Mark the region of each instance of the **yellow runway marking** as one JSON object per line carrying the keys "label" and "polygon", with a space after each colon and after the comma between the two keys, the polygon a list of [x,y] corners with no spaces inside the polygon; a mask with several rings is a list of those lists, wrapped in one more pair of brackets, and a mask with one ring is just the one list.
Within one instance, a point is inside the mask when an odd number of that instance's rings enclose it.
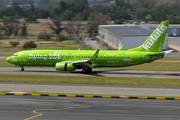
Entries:
{"label": "yellow runway marking", "polygon": [[6,95],[6,93],[0,93],[0,95]]}
{"label": "yellow runway marking", "polygon": [[29,118],[23,120],[29,120],[40,116],[44,114],[41,113],[35,112],[39,110],[35,110],[32,112],[39,115],[36,115]]}
{"label": "yellow runway marking", "polygon": [[[25,119],[23,120],[31,120],[32,119],[43,115],[43,113],[39,113],[36,111],[41,111],[56,110],[62,110],[73,109],[82,108],[97,107],[120,107],[124,106],[125,108],[125,106],[130,107],[140,107],[137,105],[106,105],[102,106],[89,106],[75,107],[62,108],[58,109],[38,109],[33,111],[33,113],[37,114],[39,114]],[[167,108],[176,109],[180,109],[180,107],[176,107],[162,106],[140,106],[143,107],[147,107],[162,108]]]}
{"label": "yellow runway marking", "polygon": [[33,111],[33,113],[37,114],[39,114],[25,119],[23,120],[31,120],[32,119],[43,115],[43,113],[39,113],[36,111],[42,111],[55,110],[64,110],[69,109],[82,108],[88,107],[89,106],[85,106],[81,107],[71,107],[58,109],[38,109]]}

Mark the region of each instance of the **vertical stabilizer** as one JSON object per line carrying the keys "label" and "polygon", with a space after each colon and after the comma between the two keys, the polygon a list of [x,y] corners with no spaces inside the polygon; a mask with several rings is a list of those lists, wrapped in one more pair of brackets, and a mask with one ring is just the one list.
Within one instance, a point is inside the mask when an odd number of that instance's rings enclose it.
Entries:
{"label": "vertical stabilizer", "polygon": [[164,43],[166,36],[169,24],[169,21],[163,21],[150,36],[140,47],[134,48],[127,51],[141,51],[156,52],[161,52],[163,48]]}

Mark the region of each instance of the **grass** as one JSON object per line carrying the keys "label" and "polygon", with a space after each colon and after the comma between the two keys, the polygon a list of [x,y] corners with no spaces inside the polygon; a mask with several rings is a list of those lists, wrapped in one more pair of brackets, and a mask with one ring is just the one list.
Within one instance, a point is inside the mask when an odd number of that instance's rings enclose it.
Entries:
{"label": "grass", "polygon": [[137,95],[123,94],[102,94],[94,93],[96,94],[92,93],[94,94],[86,93],[67,93],[53,92],[41,92],[33,90],[34,91],[14,91],[8,90],[10,91],[7,90],[5,91],[0,91],[0,93],[4,93],[15,92],[26,92],[26,94],[54,94],[58,95],[56,94],[61,95],[86,95],[101,96],[120,96],[135,97],[164,97],[169,98],[169,97],[173,98],[177,98],[180,97],[180,96],[162,96],[164,95],[161,96],[157,95],[159,96],[153,95]]}
{"label": "grass", "polygon": [[[37,48],[35,49],[59,49],[57,50],[63,49],[67,50],[68,49],[70,50],[83,49],[81,45],[75,41],[71,40],[61,41],[63,42],[47,41],[39,41],[36,36],[40,33],[46,32],[51,34],[52,36],[56,36],[55,35],[52,30],[51,30],[47,24],[48,23],[52,23],[52,21],[48,19],[37,19],[38,23],[34,23],[28,24],[28,28],[27,29],[29,36],[25,37],[19,36],[13,36],[13,35],[0,40],[0,52],[13,52],[13,53],[18,51],[25,50],[22,47],[24,43],[31,40],[36,42],[35,43],[37,44]],[[16,47],[13,47],[8,43],[11,41],[18,41],[19,43],[20,44]],[[79,34],[82,36],[85,37],[87,36],[86,30],[85,30]],[[67,21],[62,21],[62,27],[63,27],[70,22]],[[67,34],[64,29],[61,33],[62,34],[66,36]],[[88,47],[87,45],[88,49],[92,50],[92,49],[89,45]],[[84,21],[83,24],[85,25],[88,23]],[[23,19],[20,19],[21,23],[23,22]],[[1,25],[3,23],[1,22],[0,22]],[[42,44],[43,43],[45,44]]]}
{"label": "grass", "polygon": [[[5,44],[0,44],[0,51],[3,52],[10,52],[14,53],[16,52],[26,50],[22,48],[24,47],[22,47],[25,42],[28,41],[32,40],[36,42],[34,43],[37,44],[37,48],[33,49],[34,50],[40,50],[44,49],[46,50],[50,49],[57,50],[76,50],[80,48],[80,49],[84,50],[84,49],[77,41],[73,40],[66,40],[61,42],[51,41],[40,41],[32,39],[24,40],[25,39],[19,41],[19,43],[21,44],[16,47],[13,47],[8,43],[13,40],[0,40]],[[93,50],[93,48],[89,47],[91,46],[86,45],[89,50]],[[0,56],[4,56],[7,54],[1,54]],[[18,40],[14,40],[12,41],[16,41]]]}
{"label": "grass", "polygon": [[118,70],[138,70],[153,71],[180,71],[180,62],[158,62],[154,61],[156,62],[142,64],[142,65],[131,66],[129,67],[125,67],[117,69]]}
{"label": "grass", "polygon": [[0,54],[0,56],[8,56],[6,57],[13,55],[11,54]]}
{"label": "grass", "polygon": [[179,55],[180,53],[180,52],[170,52],[172,53],[168,53],[168,55]]}
{"label": "grass", "polygon": [[94,76],[62,76],[44,75],[22,75],[10,74],[12,75],[6,74],[1,74],[0,81],[1,82],[8,82],[27,83],[56,83],[61,84],[59,83],[68,84],[84,84],[103,85],[121,85],[140,86],[159,86],[176,87],[180,87],[180,79],[166,78],[149,78],[143,77],[145,78],[133,77],[104,77],[98,76],[100,77]]}
{"label": "grass", "polygon": [[161,59],[159,60],[171,60],[180,61],[180,57],[165,57]]}
{"label": "grass", "polygon": [[[0,67],[14,67],[16,65],[11,64],[6,61],[6,58],[1,58],[0,61]],[[10,55],[9,54],[9,56],[10,56]]]}

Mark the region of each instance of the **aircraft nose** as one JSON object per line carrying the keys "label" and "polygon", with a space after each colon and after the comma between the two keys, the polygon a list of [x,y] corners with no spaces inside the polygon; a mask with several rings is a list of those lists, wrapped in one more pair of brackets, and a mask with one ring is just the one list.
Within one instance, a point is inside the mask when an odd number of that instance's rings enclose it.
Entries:
{"label": "aircraft nose", "polygon": [[12,61],[12,57],[10,57],[6,58],[7,63],[8,62],[11,62]]}

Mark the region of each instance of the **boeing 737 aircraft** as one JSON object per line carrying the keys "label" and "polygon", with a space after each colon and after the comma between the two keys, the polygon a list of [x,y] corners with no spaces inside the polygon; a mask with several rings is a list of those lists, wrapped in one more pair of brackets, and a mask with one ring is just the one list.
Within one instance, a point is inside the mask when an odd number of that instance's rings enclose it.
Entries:
{"label": "boeing 737 aircraft", "polygon": [[119,51],[113,51],[101,50],[94,51],[96,50],[30,50],[18,52],[7,58],[6,61],[13,64],[17,67],[21,67],[21,71],[24,71],[24,66],[55,66],[56,70],[61,71],[75,71],[75,69],[82,69],[83,74],[84,73],[88,73],[92,71],[92,68],[99,67],[122,67],[136,65],[145,63],[149,63],[155,60],[163,58],[165,54],[166,54],[172,51],[173,50],[164,51],[162,52],[163,47],[165,39],[169,24],[169,21],[163,21],[150,36],[141,46],[124,51],[123,50],[124,45],[121,47]]}

